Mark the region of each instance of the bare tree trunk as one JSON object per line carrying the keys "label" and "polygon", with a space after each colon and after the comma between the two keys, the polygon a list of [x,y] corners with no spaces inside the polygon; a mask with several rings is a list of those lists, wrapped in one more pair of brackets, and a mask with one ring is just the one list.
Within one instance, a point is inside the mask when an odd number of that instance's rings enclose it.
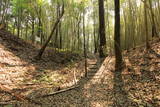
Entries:
{"label": "bare tree trunk", "polygon": [[93,17],[93,23],[94,21],[93,25],[93,29],[94,41],[94,52],[96,55],[97,51],[97,45],[96,32],[96,21],[95,23],[96,17],[95,12],[93,12],[94,16]]}
{"label": "bare tree trunk", "polygon": [[13,35],[15,35],[15,31],[16,23],[16,18],[14,19],[15,21],[13,27]]}
{"label": "bare tree trunk", "polygon": [[158,35],[155,22],[154,15],[152,7],[152,2],[153,1],[149,0],[149,4],[151,16],[152,22],[152,37],[158,36]]}
{"label": "bare tree trunk", "polygon": [[78,25],[77,30],[78,28],[77,34],[78,32],[77,36],[78,34],[78,50],[80,50],[80,29],[81,17],[81,13],[78,20],[80,21],[78,21]]}
{"label": "bare tree trunk", "polygon": [[31,39],[33,44],[35,41],[34,29],[35,23],[35,19],[33,15],[32,18],[32,32]]}
{"label": "bare tree trunk", "polygon": [[[53,45],[54,43],[54,48],[58,48],[58,41],[59,29],[59,25],[56,29],[55,38],[54,42]],[[58,2],[57,7],[57,11],[56,9],[57,13],[57,21],[59,18],[59,13],[60,15],[59,10],[60,6]]]}
{"label": "bare tree trunk", "polygon": [[115,6],[115,26],[114,35],[115,33],[114,39],[115,53],[116,62],[115,66],[116,70],[119,70],[122,66],[122,55],[121,51],[120,38],[120,1],[118,0],[114,0]]}
{"label": "bare tree trunk", "polygon": [[86,34],[85,29],[85,12],[83,12],[83,29],[84,43],[84,50],[85,64],[85,77],[87,77],[87,58],[86,45],[86,39],[85,35],[86,37],[85,32]]}
{"label": "bare tree trunk", "polygon": [[146,0],[144,2],[144,14],[145,26],[146,40],[146,47],[147,51],[150,47],[149,45],[148,34],[148,23],[147,10],[146,11],[147,7],[147,6],[146,2],[147,4]]}
{"label": "bare tree trunk", "polygon": [[61,23],[59,23],[59,33],[60,43],[58,44],[60,44],[59,48],[62,49],[62,38],[61,27]]}
{"label": "bare tree trunk", "polygon": [[104,0],[98,0],[99,4],[99,27],[100,41],[99,53],[99,57],[105,57],[104,52],[105,46],[106,48],[106,43],[105,30],[105,22],[104,13],[105,15],[104,10]]}
{"label": "bare tree trunk", "polygon": [[20,36],[20,23],[21,25],[20,20],[20,10],[18,8],[18,12],[17,25],[17,34],[19,38]]}
{"label": "bare tree trunk", "polygon": [[[61,26],[61,22],[59,22],[59,28],[58,26],[59,30],[59,48],[62,49],[62,39]],[[60,12],[58,12],[60,17],[61,10],[60,7],[58,11]]]}
{"label": "bare tree trunk", "polygon": [[25,40],[27,40],[28,34],[28,19],[26,19],[25,26],[26,26],[25,33]]}

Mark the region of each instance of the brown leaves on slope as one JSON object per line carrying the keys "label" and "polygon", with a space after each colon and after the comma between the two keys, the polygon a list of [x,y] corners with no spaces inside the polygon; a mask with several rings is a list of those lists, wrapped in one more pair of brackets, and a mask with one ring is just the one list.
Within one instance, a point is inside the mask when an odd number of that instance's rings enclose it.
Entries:
{"label": "brown leaves on slope", "polygon": [[[71,77],[74,69],[75,69],[76,67],[78,73],[81,66],[72,64],[72,60],[74,63],[80,59],[79,55],[77,54],[72,53],[68,52],[57,53],[52,50],[47,50],[44,54],[43,59],[38,62],[34,62],[33,58],[38,52],[38,48],[13,35],[7,31],[1,30],[0,31],[0,85],[3,86],[10,88],[11,92],[14,90],[17,93],[24,95],[26,95],[32,91],[38,89],[48,87],[58,87],[64,83],[68,83],[68,79],[73,80]],[[1,97],[0,98],[0,101],[5,101]],[[69,70],[65,69],[70,65]],[[4,90],[6,89],[2,88],[0,90]],[[66,75],[64,77],[64,71]],[[0,96],[2,94],[4,93],[0,93]],[[10,99],[11,98],[6,97]],[[76,63],[79,64],[78,62]]]}

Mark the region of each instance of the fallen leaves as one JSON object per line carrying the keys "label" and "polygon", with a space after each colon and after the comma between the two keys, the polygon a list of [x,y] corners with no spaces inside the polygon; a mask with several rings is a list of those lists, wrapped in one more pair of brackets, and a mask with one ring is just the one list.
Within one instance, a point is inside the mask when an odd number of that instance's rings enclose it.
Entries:
{"label": "fallen leaves", "polygon": [[[25,96],[29,96],[30,98],[34,98],[39,95],[45,95],[48,93],[52,93],[57,90],[61,90],[68,86],[71,86],[79,82],[78,80],[83,80],[80,85],[80,87],[69,91],[48,97],[44,98],[35,98],[39,101],[45,105],[50,106],[68,106],[73,105],[71,106],[90,107],[88,106],[110,107],[114,106],[121,107],[159,107],[160,105],[160,60],[159,56],[160,52],[160,44],[157,42],[151,44],[152,50],[151,52],[146,52],[144,47],[140,47],[129,51],[124,53],[124,60],[126,65],[122,73],[117,74],[114,70],[115,58],[110,56],[105,59],[101,67],[97,67],[102,63],[98,62],[95,58],[87,60],[93,66],[88,67],[89,73],[93,73],[93,75],[86,79],[80,77],[84,75],[83,69],[84,65],[82,59],[80,62],[78,54],[68,53],[53,53],[53,50],[47,50],[44,55],[42,60],[38,62],[33,62],[33,57],[36,53],[37,49],[21,40],[11,36],[7,37],[0,37],[0,52],[0,84],[17,93]],[[27,105],[31,107],[37,107],[36,105],[28,103],[28,104],[19,103],[19,106],[22,107]],[[8,96],[0,93],[0,95],[5,96],[6,99],[13,99]],[[78,60],[78,62],[76,64],[71,61]],[[91,68],[95,68],[91,70]]]}

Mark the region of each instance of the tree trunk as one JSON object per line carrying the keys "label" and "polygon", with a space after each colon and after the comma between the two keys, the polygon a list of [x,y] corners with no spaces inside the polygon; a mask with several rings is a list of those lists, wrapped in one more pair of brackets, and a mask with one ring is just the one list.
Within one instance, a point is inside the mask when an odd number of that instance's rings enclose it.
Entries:
{"label": "tree trunk", "polygon": [[58,18],[54,25],[50,35],[46,42],[45,43],[40,50],[37,56],[36,57],[37,60],[41,59],[42,55],[44,52],[47,46],[53,35],[55,31],[58,26],[59,22],[60,22],[62,17],[63,17],[64,11],[64,3],[62,7],[62,12],[59,18],[59,20]]}
{"label": "tree trunk", "polygon": [[105,30],[105,24],[104,11],[104,0],[99,0],[99,27],[100,41],[99,53],[99,57],[105,57],[104,52],[105,46],[106,48],[106,43]]}
{"label": "tree trunk", "polygon": [[[54,43],[54,48],[58,48],[58,41],[59,29],[59,25],[56,29],[55,38],[54,42],[53,45]],[[57,11],[56,9],[57,13],[57,20],[58,20],[60,16],[58,15],[60,14],[59,11],[60,6],[58,2],[57,7]]]}
{"label": "tree trunk", "polygon": [[78,52],[80,49],[80,29],[81,17],[81,13],[78,20],[80,21],[78,21],[78,25],[77,29],[78,29],[77,33],[78,37]]}
{"label": "tree trunk", "polygon": [[26,19],[26,31],[25,36],[25,40],[27,40],[28,34],[28,19]]}
{"label": "tree trunk", "polygon": [[86,39],[85,35],[86,37],[85,32],[86,34],[85,29],[85,12],[83,12],[83,29],[84,43],[84,50],[85,64],[85,77],[87,77],[87,58],[86,45]]}
{"label": "tree trunk", "polygon": [[96,32],[96,21],[95,23],[96,19],[96,16],[94,11],[93,14],[94,15],[93,18],[93,29],[94,41],[94,52],[96,55],[97,51],[97,45]]}
{"label": "tree trunk", "polygon": [[115,63],[115,69],[117,70],[121,69],[122,65],[122,55],[121,51],[120,38],[120,1],[118,0],[114,0],[115,6],[115,24],[114,35],[115,33],[114,39],[115,53],[116,62]]}
{"label": "tree trunk", "polygon": [[18,12],[17,25],[17,34],[19,38],[20,36],[20,10],[18,8]]}
{"label": "tree trunk", "polygon": [[148,34],[148,23],[147,10],[147,6],[146,2],[147,4],[146,0],[144,2],[144,16],[145,26],[146,40],[146,48],[147,50],[151,47],[149,45]]}
{"label": "tree trunk", "polygon": [[32,32],[31,39],[33,44],[35,41],[34,29],[35,23],[35,19],[33,15],[32,18]]}
{"label": "tree trunk", "polygon": [[151,16],[152,22],[152,37],[158,36],[157,29],[156,31],[156,26],[155,22],[154,15],[152,7],[152,2],[153,1],[149,0],[149,4]]}
{"label": "tree trunk", "polygon": [[[59,30],[59,48],[62,49],[62,39],[61,26],[61,22],[59,22],[59,28],[58,26]],[[60,17],[61,10],[59,7],[59,13],[58,11],[59,15]]]}

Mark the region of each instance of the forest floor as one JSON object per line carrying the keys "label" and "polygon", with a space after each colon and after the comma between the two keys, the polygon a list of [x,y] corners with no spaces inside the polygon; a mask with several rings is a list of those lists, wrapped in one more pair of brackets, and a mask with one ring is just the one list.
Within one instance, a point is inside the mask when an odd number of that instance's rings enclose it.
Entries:
{"label": "forest floor", "polygon": [[8,94],[15,93],[15,95],[16,99],[20,100],[19,95],[21,95],[25,96],[32,92],[36,90],[43,89],[52,88],[54,91],[68,87],[72,85],[80,78],[84,75],[83,69],[84,69],[83,61],[82,57],[78,54],[65,51],[58,52],[50,48],[46,49],[42,59],[38,61],[35,61],[34,58],[38,53],[39,49],[35,46],[28,43],[6,31],[1,30],[0,33],[0,103],[6,103],[12,101],[13,97],[13,96]]}
{"label": "forest floor", "polygon": [[[150,51],[146,51],[144,46],[137,47],[128,51],[123,52],[123,59],[125,63],[125,67],[120,72],[116,72],[114,68],[115,59],[114,56],[108,56],[103,60],[96,57],[92,57],[88,59],[88,76],[83,78],[84,74],[84,68],[83,59],[79,55],[72,53],[64,52],[56,53],[48,49],[45,53],[42,60],[36,63],[33,59],[38,52],[37,48],[13,36],[7,32],[1,30],[0,35],[0,104],[12,104],[18,107],[160,107],[160,44],[158,40],[150,41],[151,47]],[[74,87],[69,90],[62,91],[68,87]],[[57,90],[59,93],[52,93]]]}

